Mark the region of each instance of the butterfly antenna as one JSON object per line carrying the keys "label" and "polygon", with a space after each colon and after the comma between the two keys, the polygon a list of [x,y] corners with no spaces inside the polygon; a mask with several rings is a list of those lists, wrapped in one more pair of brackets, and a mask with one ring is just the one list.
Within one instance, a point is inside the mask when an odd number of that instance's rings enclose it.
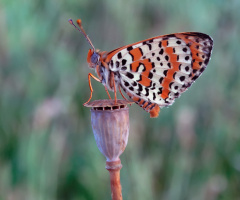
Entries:
{"label": "butterfly antenna", "polygon": [[95,52],[95,49],[91,41],[88,36],[85,32],[82,26],[81,20],[79,19],[78,18],[77,23],[80,28],[80,29],[77,27],[76,26],[73,22],[72,19],[69,19],[68,22],[74,26],[78,31],[82,33],[90,45],[93,49]]}

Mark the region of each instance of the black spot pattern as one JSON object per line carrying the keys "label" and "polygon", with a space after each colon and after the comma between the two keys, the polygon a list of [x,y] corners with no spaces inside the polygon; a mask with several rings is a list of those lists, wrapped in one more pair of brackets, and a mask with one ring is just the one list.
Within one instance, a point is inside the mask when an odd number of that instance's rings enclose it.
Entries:
{"label": "black spot pattern", "polygon": [[125,81],[124,80],[124,84],[127,88],[129,85],[129,83]]}
{"label": "black spot pattern", "polygon": [[154,92],[153,94],[153,100],[157,99],[156,98],[156,94]]}
{"label": "black spot pattern", "polygon": [[139,48],[139,49],[141,53],[142,56],[143,54],[142,48]]}
{"label": "black spot pattern", "polygon": [[119,67],[120,64],[118,60],[116,63],[116,68],[120,68]]}
{"label": "black spot pattern", "polygon": [[138,84],[138,91],[142,91],[143,89],[142,85],[140,84]]}
{"label": "black spot pattern", "polygon": [[177,72],[174,72],[173,77],[175,80],[176,73]]}
{"label": "black spot pattern", "polygon": [[137,82],[136,84],[135,80],[132,84],[134,87],[137,86]]}
{"label": "black spot pattern", "polygon": [[163,73],[166,78],[167,74],[168,70],[164,70]]}
{"label": "black spot pattern", "polygon": [[129,72],[127,72],[126,75],[128,78],[133,79],[134,77],[134,75]]}
{"label": "black spot pattern", "polygon": [[147,44],[149,48],[150,52],[152,49],[152,45],[151,44]]}
{"label": "black spot pattern", "polygon": [[127,62],[127,60],[125,59],[122,60],[122,65],[124,66]]}
{"label": "black spot pattern", "polygon": [[195,81],[199,76],[198,77],[197,75],[193,77],[192,80]]}
{"label": "black spot pattern", "polygon": [[181,68],[182,64],[179,64],[179,67],[178,67],[181,72]]}
{"label": "black spot pattern", "polygon": [[126,50],[130,51],[134,48],[131,46],[130,46],[126,48],[128,49]]}
{"label": "black spot pattern", "polygon": [[145,96],[149,96],[149,89],[147,88],[145,88],[146,93]]}
{"label": "black spot pattern", "polygon": [[118,59],[121,59],[122,57],[122,55],[120,51],[117,55]]}
{"label": "black spot pattern", "polygon": [[162,46],[162,42],[160,41],[158,45],[160,49]]}
{"label": "black spot pattern", "polygon": [[133,87],[129,87],[129,90],[134,91],[134,88]]}
{"label": "black spot pattern", "polygon": [[163,81],[163,77],[162,76],[159,80],[159,82],[161,85]]}
{"label": "black spot pattern", "polygon": [[157,95],[162,94],[162,88],[159,88],[157,94],[159,94]]}
{"label": "black spot pattern", "polygon": [[174,95],[175,98],[179,97],[179,95],[180,95],[177,91]]}
{"label": "black spot pattern", "polygon": [[153,73],[149,72],[148,78],[152,79],[153,75]]}
{"label": "black spot pattern", "polygon": [[159,52],[160,56],[161,55],[165,52],[164,51],[162,48]]}
{"label": "black spot pattern", "polygon": [[128,67],[124,66],[120,69],[124,71],[128,69],[126,68]]}
{"label": "black spot pattern", "polygon": [[175,42],[179,45],[182,43],[180,42],[182,41],[178,40]]}
{"label": "black spot pattern", "polygon": [[179,80],[180,78],[180,81],[184,82],[183,81],[185,80],[185,76],[180,76]]}
{"label": "black spot pattern", "polygon": [[200,69],[200,73],[201,73],[206,69],[204,67]]}

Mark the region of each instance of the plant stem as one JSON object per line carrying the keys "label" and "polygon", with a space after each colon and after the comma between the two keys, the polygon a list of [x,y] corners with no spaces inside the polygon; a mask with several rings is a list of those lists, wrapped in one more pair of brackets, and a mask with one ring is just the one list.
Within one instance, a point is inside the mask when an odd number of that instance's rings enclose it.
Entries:
{"label": "plant stem", "polygon": [[118,161],[114,161],[106,162],[106,168],[109,172],[110,176],[111,192],[111,194],[112,200],[122,200],[122,190],[120,180],[120,170],[122,167],[120,159]]}

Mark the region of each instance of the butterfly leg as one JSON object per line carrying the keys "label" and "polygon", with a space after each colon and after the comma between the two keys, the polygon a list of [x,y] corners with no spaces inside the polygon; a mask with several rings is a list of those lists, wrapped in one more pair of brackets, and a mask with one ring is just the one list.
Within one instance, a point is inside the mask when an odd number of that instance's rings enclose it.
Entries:
{"label": "butterfly leg", "polygon": [[87,102],[86,102],[82,105],[85,105],[90,101],[92,97],[93,89],[91,83],[91,77],[96,80],[96,81],[101,82],[98,78],[93,75],[94,74],[89,73],[88,76],[89,87],[91,92],[90,95],[90,97]]}
{"label": "butterfly leg", "polygon": [[105,91],[106,91],[109,98],[110,100],[111,98],[111,97],[106,86],[105,87]]}
{"label": "butterfly leg", "polygon": [[124,95],[123,94],[121,90],[121,88],[119,84],[119,89],[120,93],[125,100],[128,101]]}
{"label": "butterfly leg", "polygon": [[117,102],[117,92],[116,88],[115,81],[113,81],[114,89],[114,93],[115,105]]}
{"label": "butterfly leg", "polygon": [[110,76],[110,84],[113,85],[114,91],[114,95],[115,105],[117,102],[117,91],[114,77],[114,73],[112,72]]}

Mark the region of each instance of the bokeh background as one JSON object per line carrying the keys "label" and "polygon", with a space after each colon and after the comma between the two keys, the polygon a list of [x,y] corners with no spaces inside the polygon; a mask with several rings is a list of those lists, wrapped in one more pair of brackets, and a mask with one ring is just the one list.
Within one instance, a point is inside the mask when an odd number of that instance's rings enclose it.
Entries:
{"label": "bokeh background", "polygon": [[[214,40],[214,47],[211,61],[202,76],[171,107],[162,109],[157,119],[150,119],[148,114],[136,105],[130,106],[130,134],[128,146],[121,158],[123,166],[121,173],[121,180],[123,191],[123,199],[144,200],[148,199],[179,200],[231,200],[240,199],[240,48],[240,0],[203,0],[199,1],[183,0],[118,0],[114,1],[110,0],[0,0],[0,200],[92,200],[99,199],[110,200],[110,188],[108,172],[105,168],[105,159],[97,148],[91,128],[90,119],[90,111],[82,105],[89,97],[90,92],[88,86],[87,75],[90,71],[87,66],[86,58],[89,47],[83,36],[70,25],[67,20],[81,18],[86,31],[97,49],[109,51],[121,46],[159,35],[188,31],[197,31],[209,34]],[[104,88],[101,84],[93,81],[93,99],[102,99],[107,98]]]}

